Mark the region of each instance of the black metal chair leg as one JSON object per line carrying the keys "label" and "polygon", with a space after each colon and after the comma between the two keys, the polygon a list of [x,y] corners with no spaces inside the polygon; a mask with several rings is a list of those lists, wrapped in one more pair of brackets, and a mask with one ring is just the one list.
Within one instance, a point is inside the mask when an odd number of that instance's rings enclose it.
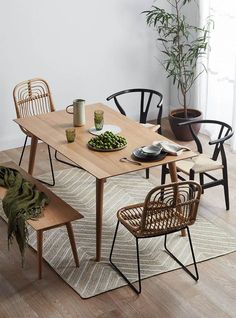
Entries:
{"label": "black metal chair leg", "polygon": [[55,184],[55,180],[54,171],[53,167],[51,154],[50,147],[48,144],[47,148],[48,146],[48,152],[50,164],[52,176],[53,183],[52,186],[56,185]]}
{"label": "black metal chair leg", "polygon": [[18,166],[19,165],[20,167],[23,157],[24,153],[28,138],[28,135],[26,135],[23,147],[20,158]]}
{"label": "black metal chair leg", "polygon": [[119,225],[120,222],[118,220],[117,224],[113,240],[110,254],[109,259],[110,262],[113,267],[121,276],[128,284],[137,294],[140,294],[141,292],[141,281],[140,264],[139,253],[138,238],[136,238],[136,246],[137,258],[138,276],[138,280],[139,288],[137,289],[130,281],[120,270],[112,261],[112,256],[114,247],[117,234]]}
{"label": "black metal chair leg", "polygon": [[[203,173],[199,173],[199,177],[200,185],[203,186],[204,184],[204,174]],[[204,194],[204,189],[202,186],[202,194]]]}
{"label": "black metal chair leg", "polygon": [[192,180],[194,180],[194,172],[191,168],[189,174],[189,179]]}
{"label": "black metal chair leg", "polygon": [[166,165],[163,165],[161,169],[161,185],[165,184],[166,178],[166,169],[167,169]]}
{"label": "black metal chair leg", "polygon": [[146,171],[146,179],[149,179],[149,168],[147,168]]}
{"label": "black metal chair leg", "polygon": [[228,179],[227,168],[224,167],[223,170],[223,184],[224,190],[225,200],[226,210],[229,210],[230,207],[229,202],[229,194],[228,183]]}
{"label": "black metal chair leg", "polygon": [[61,159],[59,159],[57,154],[58,154],[57,150],[56,149],[54,156],[56,160],[64,164],[66,164],[73,167],[80,168],[82,169],[80,166],[70,163]]}
{"label": "black metal chair leg", "polygon": [[[39,181],[45,184],[50,186],[54,186],[55,184],[55,179],[53,166],[52,161],[50,149],[50,147],[51,146],[47,145],[48,149],[49,159],[50,165],[52,176],[52,183],[49,183],[45,181],[37,179]],[[25,149],[27,142],[29,136],[27,135],[26,135],[22,151],[19,162],[19,166],[20,166],[22,161]]]}
{"label": "black metal chair leg", "polygon": [[111,249],[109,259],[111,262],[111,258],[112,256],[115,243],[116,237],[118,231],[119,223],[121,222],[117,221],[117,223],[114,235]]}
{"label": "black metal chair leg", "polygon": [[170,256],[192,277],[196,282],[199,278],[199,274],[198,273],[197,266],[196,262],[193,248],[191,238],[190,232],[188,226],[184,228],[188,229],[187,230],[189,242],[192,255],[193,263],[195,270],[196,277],[184,264],[183,264],[171,253],[167,247],[167,234],[165,235],[164,244],[165,249]]}
{"label": "black metal chair leg", "polygon": [[139,288],[138,290],[135,288],[136,293],[140,294],[141,292],[141,276],[140,265],[139,252],[139,248],[138,239],[136,236],[136,246],[137,260],[138,276],[139,282],[138,280],[139,284]]}
{"label": "black metal chair leg", "polygon": [[52,183],[49,183],[43,180],[37,179],[39,181],[49,186],[54,186],[55,184],[55,180],[54,171],[53,167],[51,154],[50,147],[51,146],[47,145],[48,149],[48,152],[50,165],[52,177]]}

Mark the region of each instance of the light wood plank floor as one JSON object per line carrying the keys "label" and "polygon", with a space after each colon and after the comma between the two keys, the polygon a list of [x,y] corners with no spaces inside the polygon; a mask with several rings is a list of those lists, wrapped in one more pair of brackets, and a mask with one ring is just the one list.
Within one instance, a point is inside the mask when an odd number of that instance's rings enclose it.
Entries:
{"label": "light wood plank floor", "polygon": [[[67,285],[57,275],[45,262],[43,266],[43,277],[42,281],[37,281],[37,272],[36,253],[31,249],[27,250],[25,268],[21,268],[20,256],[15,243],[8,252],[6,236],[6,224],[0,219],[0,318],[24,318],[43,317],[52,318],[73,317],[80,318],[100,317],[98,318],[143,317],[148,318],[159,317],[163,318],[170,317],[236,317],[236,252],[228,255],[198,264],[200,279],[196,284],[182,269],[143,280],[143,293],[137,297],[129,287],[124,287],[95,297],[90,299],[84,300]],[[223,190],[219,187],[206,190],[201,202],[200,213],[219,226],[226,226],[229,232],[236,236],[236,155],[231,153],[227,150],[229,169],[229,174],[231,205],[230,211],[226,212],[224,203]],[[38,149],[35,173],[39,174],[49,171],[47,151],[45,145],[41,144]],[[0,152],[0,162],[11,160],[17,162],[22,148]],[[160,182],[160,169],[151,169],[151,177]],[[54,162],[54,166],[58,170],[68,168],[62,164]],[[28,148],[22,168],[27,168]],[[166,127],[164,134],[173,139],[173,137]],[[191,146],[190,142],[185,144]]]}

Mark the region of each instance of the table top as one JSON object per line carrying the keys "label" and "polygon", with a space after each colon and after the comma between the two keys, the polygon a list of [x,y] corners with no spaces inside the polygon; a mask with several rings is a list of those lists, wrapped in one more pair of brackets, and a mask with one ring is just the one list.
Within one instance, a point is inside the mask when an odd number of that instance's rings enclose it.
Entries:
{"label": "table top", "polygon": [[[163,160],[154,162],[142,162],[140,166],[129,163],[120,162],[119,160],[124,157],[131,158],[132,153],[135,148],[151,144],[156,140],[160,141],[164,140],[171,141],[160,134],[158,134],[150,129],[146,128],[109,107],[99,103],[90,105],[86,105],[86,124],[81,127],[76,127],[76,140],[72,143],[67,143],[66,138],[65,129],[73,127],[73,115],[68,114],[65,110],[57,111],[35,116],[15,119],[15,122],[35,136],[87,171],[98,179],[102,179],[114,176],[165,164],[192,157],[196,155],[193,151],[184,151],[181,155],[177,156],[167,155]],[[94,124],[94,110],[99,109],[104,111],[104,123],[119,126],[121,129],[120,135],[124,136],[128,142],[127,147],[121,150],[112,152],[99,152],[89,149],[87,145],[88,141],[93,137],[88,131]]]}

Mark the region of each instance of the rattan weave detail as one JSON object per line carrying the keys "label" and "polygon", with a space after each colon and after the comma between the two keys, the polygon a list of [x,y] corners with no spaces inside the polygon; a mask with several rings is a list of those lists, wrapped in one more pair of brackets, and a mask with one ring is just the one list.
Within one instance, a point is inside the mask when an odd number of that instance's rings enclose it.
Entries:
{"label": "rattan weave detail", "polygon": [[[49,86],[46,81],[40,78],[35,78],[25,81],[21,82],[15,86],[13,91],[13,95],[17,117],[17,118],[21,118],[38,115],[54,111],[55,110],[51,95]],[[30,136],[30,134],[25,130],[21,128],[24,133]]]}
{"label": "rattan weave detail", "polygon": [[149,192],[144,203],[128,206],[121,209],[117,212],[118,220],[137,237],[146,237],[159,235],[177,230],[193,224],[195,221],[201,192],[201,188],[198,183],[191,181],[186,181],[184,182],[174,183],[156,187]]}

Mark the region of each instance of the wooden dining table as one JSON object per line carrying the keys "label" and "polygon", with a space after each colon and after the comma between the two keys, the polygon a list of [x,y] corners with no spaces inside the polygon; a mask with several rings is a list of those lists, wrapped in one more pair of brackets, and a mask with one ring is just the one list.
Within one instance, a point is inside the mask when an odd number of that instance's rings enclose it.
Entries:
{"label": "wooden dining table", "polygon": [[[130,159],[134,149],[145,145],[150,145],[155,140],[161,141],[165,140],[171,142],[170,140],[132,120],[109,107],[100,103],[90,104],[85,106],[86,112],[86,124],[81,127],[76,127],[76,138],[74,142],[68,143],[66,139],[65,129],[73,127],[73,115],[68,114],[65,110],[56,111],[30,117],[15,119],[15,122],[28,131],[32,135],[28,170],[29,174],[33,174],[37,145],[39,140],[41,140],[96,178],[96,260],[100,262],[101,256],[102,234],[104,183],[107,178],[130,173],[136,171],[163,165],[168,164],[172,183],[177,181],[177,175],[175,162],[179,160],[190,158],[197,155],[190,150],[184,152],[178,156],[168,155],[160,161],[156,161],[142,162],[140,166],[127,162],[121,162],[120,159],[125,157]],[[103,110],[105,124],[118,126],[121,130],[120,135],[124,136],[127,140],[127,145],[123,150],[108,152],[101,152],[92,150],[88,148],[88,141],[93,137],[89,131],[94,124],[94,111],[98,109]]]}

